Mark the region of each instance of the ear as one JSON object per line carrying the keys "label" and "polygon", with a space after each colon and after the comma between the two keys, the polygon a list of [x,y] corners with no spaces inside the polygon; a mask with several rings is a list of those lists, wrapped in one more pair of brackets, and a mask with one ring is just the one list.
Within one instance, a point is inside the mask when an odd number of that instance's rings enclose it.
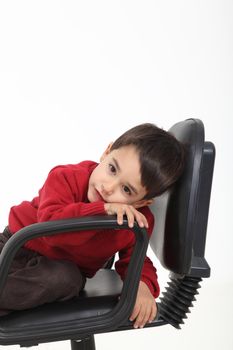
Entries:
{"label": "ear", "polygon": [[107,148],[102,155],[100,159],[100,161],[103,161],[107,155],[111,152],[111,148],[113,143],[112,141],[108,146]]}
{"label": "ear", "polygon": [[144,199],[140,200],[134,203],[133,206],[133,207],[137,209],[142,207],[147,206],[153,203],[154,199]]}

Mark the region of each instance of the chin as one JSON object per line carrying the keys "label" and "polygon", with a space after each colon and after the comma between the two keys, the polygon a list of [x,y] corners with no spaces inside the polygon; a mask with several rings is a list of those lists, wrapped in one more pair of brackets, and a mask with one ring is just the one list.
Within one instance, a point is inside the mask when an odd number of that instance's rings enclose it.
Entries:
{"label": "chin", "polygon": [[88,196],[87,194],[88,201],[91,203],[96,202],[102,200],[98,198],[92,193],[91,192]]}

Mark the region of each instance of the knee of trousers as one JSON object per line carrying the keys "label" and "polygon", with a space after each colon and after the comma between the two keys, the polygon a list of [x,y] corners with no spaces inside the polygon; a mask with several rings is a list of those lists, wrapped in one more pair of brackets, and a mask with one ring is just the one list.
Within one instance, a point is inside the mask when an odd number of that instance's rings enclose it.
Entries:
{"label": "knee of trousers", "polygon": [[62,289],[64,292],[64,296],[68,293],[73,295],[71,296],[76,296],[84,286],[85,282],[85,279],[77,265],[69,261],[62,260],[54,260],[44,259],[42,258],[43,262],[40,266],[44,265],[43,274],[43,278],[47,286],[50,290],[54,292],[58,287],[62,295]]}

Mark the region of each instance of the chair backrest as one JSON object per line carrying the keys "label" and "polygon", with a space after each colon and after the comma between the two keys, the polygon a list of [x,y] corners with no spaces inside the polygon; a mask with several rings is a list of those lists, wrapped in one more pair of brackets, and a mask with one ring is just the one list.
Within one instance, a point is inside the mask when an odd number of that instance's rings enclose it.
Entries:
{"label": "chair backrest", "polygon": [[179,140],[187,145],[187,153],[184,173],[171,190],[156,199],[151,208],[155,216],[155,228],[150,243],[152,249],[164,267],[174,273],[182,275],[188,275],[200,277],[208,277],[210,274],[210,269],[204,257],[206,233],[212,180],[215,156],[215,150],[214,145],[210,142],[205,142],[204,135],[204,124],[198,119],[188,119],[174,125],[169,131]]}

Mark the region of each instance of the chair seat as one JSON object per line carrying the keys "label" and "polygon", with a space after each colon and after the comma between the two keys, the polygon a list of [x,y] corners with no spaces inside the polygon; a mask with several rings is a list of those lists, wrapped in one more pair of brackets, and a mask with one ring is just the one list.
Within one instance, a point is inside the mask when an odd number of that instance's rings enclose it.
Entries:
{"label": "chair seat", "polygon": [[[79,338],[76,329],[75,322],[82,320],[84,324],[87,318],[104,315],[113,310],[117,303],[120,295],[123,284],[119,276],[114,270],[106,269],[100,269],[93,278],[87,280],[85,288],[81,293],[79,297],[68,301],[60,302],[56,302],[40,306],[32,309],[21,311],[15,311],[8,315],[0,317],[0,345],[8,345],[19,344],[22,346],[31,346],[39,344],[34,334],[40,334],[40,343],[45,342]],[[147,325],[147,327],[157,326],[167,324],[157,314],[157,318],[152,323]],[[118,330],[125,330],[134,328],[132,322],[128,321],[125,324],[118,328]],[[50,328],[51,332],[47,333]]]}
{"label": "chair seat", "polygon": [[0,343],[5,344],[11,344],[13,333],[14,334],[14,338],[28,330],[33,334],[33,330],[42,328],[47,329],[53,325],[53,327],[60,326],[61,323],[68,325],[71,321],[83,319],[89,317],[102,315],[112,310],[117,303],[122,287],[122,282],[115,270],[103,269],[98,271],[96,275],[92,278],[87,280],[85,288],[81,293],[79,297],[65,302],[56,302],[44,305],[28,310],[11,312],[11,314],[4,316],[0,318]]}

